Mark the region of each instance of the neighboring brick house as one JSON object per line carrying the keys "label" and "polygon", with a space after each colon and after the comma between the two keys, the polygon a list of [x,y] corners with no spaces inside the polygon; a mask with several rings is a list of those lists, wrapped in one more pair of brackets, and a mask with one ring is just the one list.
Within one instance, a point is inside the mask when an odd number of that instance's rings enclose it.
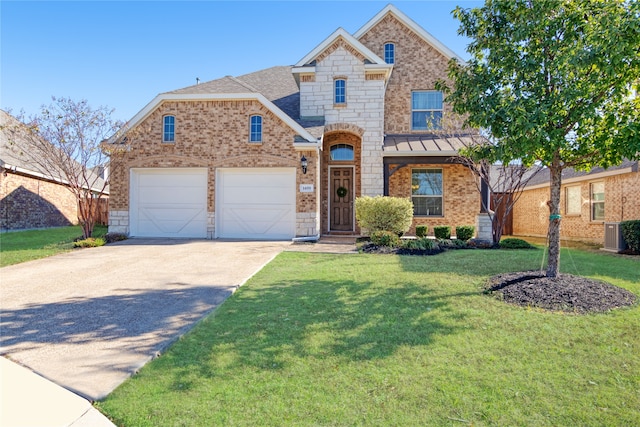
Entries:
{"label": "neighboring brick house", "polygon": [[[639,162],[626,160],[621,165],[607,169],[595,168],[588,172],[579,172],[569,168],[564,170],[562,176],[561,201],[561,239],[584,241],[605,244],[605,224],[640,219],[640,179]],[[549,221],[549,209],[547,203],[549,199],[549,176],[548,169],[544,169],[535,176],[525,189],[513,209],[513,235],[546,237]]]}
{"label": "neighboring brick house", "polygon": [[[29,145],[24,141],[24,136],[27,131],[24,124],[14,117],[4,111],[0,110],[0,230],[4,231],[58,227],[78,224],[78,205],[76,197],[64,182],[52,176],[39,165],[29,161],[28,157],[21,154],[29,149]],[[102,182],[99,178],[98,185]]]}
{"label": "neighboring brick house", "polygon": [[323,234],[358,234],[353,202],[357,196],[387,195],[412,198],[416,210],[412,232],[417,224],[457,226],[476,223],[482,204],[471,171],[450,161],[451,156],[472,140],[464,136],[437,137],[429,132],[450,110],[435,87],[437,79],[447,79],[447,61],[459,57],[392,5],[387,6],[353,35],[339,28],[293,66],[276,67],[237,77],[227,77],[159,95],[129,121],[129,151],[111,176],[110,231],[127,233],[131,236],[282,239]]}

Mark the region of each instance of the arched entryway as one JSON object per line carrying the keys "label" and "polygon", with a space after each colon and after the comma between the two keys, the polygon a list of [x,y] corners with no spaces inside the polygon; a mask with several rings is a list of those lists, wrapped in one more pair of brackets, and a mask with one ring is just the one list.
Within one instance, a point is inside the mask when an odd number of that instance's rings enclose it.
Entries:
{"label": "arched entryway", "polygon": [[322,234],[355,234],[359,232],[355,219],[355,198],[360,196],[361,190],[360,176],[361,172],[361,137],[356,131],[339,129],[325,133],[323,138],[321,198],[322,202]]}

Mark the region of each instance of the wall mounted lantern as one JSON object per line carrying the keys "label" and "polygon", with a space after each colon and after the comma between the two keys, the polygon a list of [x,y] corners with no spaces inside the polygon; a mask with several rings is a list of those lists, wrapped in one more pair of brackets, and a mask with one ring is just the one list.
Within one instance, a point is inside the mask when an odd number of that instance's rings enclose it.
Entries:
{"label": "wall mounted lantern", "polygon": [[308,162],[305,156],[303,155],[300,160],[301,164],[301,167],[304,175],[305,174],[307,173]]}

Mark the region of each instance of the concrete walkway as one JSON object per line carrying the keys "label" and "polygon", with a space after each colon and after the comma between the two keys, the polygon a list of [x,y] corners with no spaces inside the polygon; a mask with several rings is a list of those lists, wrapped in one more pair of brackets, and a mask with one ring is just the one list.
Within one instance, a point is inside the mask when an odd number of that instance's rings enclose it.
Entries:
{"label": "concrete walkway", "polygon": [[[2,413],[0,425],[62,426],[111,425],[87,402],[102,399],[137,370],[162,351],[221,303],[236,289],[291,243],[285,242],[147,240],[133,239],[99,248],[81,250],[0,269],[0,353],[30,369],[26,369],[2,359]],[[49,418],[40,409],[46,401],[55,402],[58,395],[66,404],[53,404],[62,419]],[[84,403],[69,395],[67,389],[84,398]],[[44,377],[59,386],[47,387],[43,385]],[[35,395],[35,389],[44,391],[44,396]],[[20,399],[28,399],[27,406],[20,405]],[[46,421],[43,425],[40,421],[44,414]],[[85,403],[90,407],[83,413]]]}

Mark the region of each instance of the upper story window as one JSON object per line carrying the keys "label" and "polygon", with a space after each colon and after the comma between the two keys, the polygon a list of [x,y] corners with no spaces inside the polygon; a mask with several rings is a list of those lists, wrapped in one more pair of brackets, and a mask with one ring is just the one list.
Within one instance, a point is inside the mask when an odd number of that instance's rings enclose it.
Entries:
{"label": "upper story window", "polygon": [[414,207],[414,216],[443,216],[443,173],[442,169],[412,169],[412,177],[411,188],[412,200]]}
{"label": "upper story window", "polygon": [[387,64],[394,64],[395,62],[395,44],[393,43],[386,43],[384,46],[384,59]]}
{"label": "upper story window", "polygon": [[338,144],[330,147],[330,157],[332,161],[354,161],[354,150],[353,146],[345,144]]}
{"label": "upper story window", "polygon": [[163,117],[163,142],[175,142],[175,116],[169,115]]}
{"label": "upper story window", "polygon": [[596,182],[591,184],[591,221],[604,221],[605,217],[605,186],[604,182]]}
{"label": "upper story window", "polygon": [[250,142],[262,142],[262,125],[263,121],[262,116],[256,115],[250,116]]}
{"label": "upper story window", "polygon": [[428,130],[441,129],[441,121],[443,113],[443,94],[439,91],[414,91],[412,94],[412,130]]}
{"label": "upper story window", "polygon": [[346,104],[346,79],[334,79],[334,104]]}

